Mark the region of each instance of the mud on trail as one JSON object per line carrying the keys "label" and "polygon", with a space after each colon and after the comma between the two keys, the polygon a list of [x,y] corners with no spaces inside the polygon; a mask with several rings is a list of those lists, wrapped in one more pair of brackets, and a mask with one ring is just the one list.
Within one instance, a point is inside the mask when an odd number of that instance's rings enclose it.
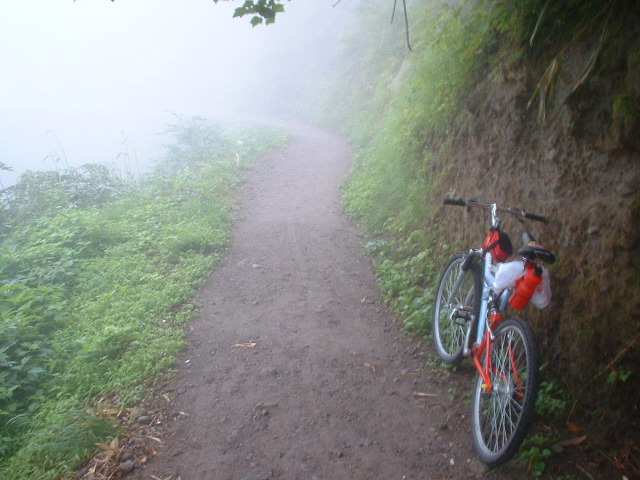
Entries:
{"label": "mud on trail", "polygon": [[189,327],[188,347],[180,359],[176,378],[160,392],[172,400],[157,433],[162,441],[154,458],[134,472],[133,477],[189,480],[348,479],[436,479],[497,478],[477,462],[471,448],[469,396],[472,372],[454,373],[428,366],[432,346],[402,334],[397,321],[380,300],[370,259],[364,256],[358,232],[342,212],[339,188],[350,170],[351,155],[347,144],[340,138],[314,129],[297,127],[289,147],[262,160],[251,173],[243,193],[243,203],[234,230],[232,246],[223,265],[212,275],[198,296],[199,314]]}

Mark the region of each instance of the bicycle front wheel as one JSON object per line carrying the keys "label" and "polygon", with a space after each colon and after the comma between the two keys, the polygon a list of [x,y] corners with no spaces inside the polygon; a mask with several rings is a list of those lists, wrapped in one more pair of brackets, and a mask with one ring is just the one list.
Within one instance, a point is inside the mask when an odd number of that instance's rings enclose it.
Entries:
{"label": "bicycle front wheel", "polygon": [[514,456],[525,436],[532,419],[537,392],[537,356],[533,334],[528,324],[518,319],[508,319],[502,323],[495,333],[491,356],[491,375],[492,387],[490,392],[485,392],[481,376],[476,383],[472,413],[473,425],[474,447],[481,460],[489,466],[496,466],[505,462]]}
{"label": "bicycle front wheel", "polygon": [[481,295],[481,273],[474,263],[466,271],[462,268],[467,256],[463,254],[458,254],[453,256],[447,265],[440,280],[436,296],[433,331],[436,350],[440,358],[445,362],[451,364],[458,363],[462,357],[466,332],[471,327],[470,323],[472,316],[477,319],[479,314]]}

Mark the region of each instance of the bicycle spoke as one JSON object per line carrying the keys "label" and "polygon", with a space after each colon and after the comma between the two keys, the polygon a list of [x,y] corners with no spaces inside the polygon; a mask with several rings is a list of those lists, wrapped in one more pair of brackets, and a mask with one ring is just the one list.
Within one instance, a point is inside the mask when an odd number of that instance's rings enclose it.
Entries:
{"label": "bicycle spoke", "polygon": [[524,400],[526,392],[527,366],[527,355],[521,334],[515,328],[503,332],[494,339],[492,357],[493,368],[491,374],[493,389],[490,394],[481,394],[479,407],[480,421],[479,427],[486,449],[496,454],[507,448],[518,427],[524,408]]}
{"label": "bicycle spoke", "polygon": [[438,344],[447,355],[455,355],[463,348],[468,319],[464,320],[458,312],[471,311],[474,304],[474,278],[471,272],[462,271],[463,257],[451,264],[445,274],[438,295],[436,310],[436,334]]}

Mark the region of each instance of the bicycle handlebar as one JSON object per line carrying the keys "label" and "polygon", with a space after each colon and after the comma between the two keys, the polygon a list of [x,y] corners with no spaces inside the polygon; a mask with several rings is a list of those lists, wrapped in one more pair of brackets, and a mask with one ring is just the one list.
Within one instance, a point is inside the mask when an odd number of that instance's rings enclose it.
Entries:
{"label": "bicycle handlebar", "polygon": [[461,198],[447,197],[443,200],[445,205],[466,206],[467,202],[463,199]]}
{"label": "bicycle handlebar", "polygon": [[[490,208],[493,203],[487,202],[482,202],[475,199],[468,199],[453,197],[445,197],[443,202],[445,205],[474,207]],[[546,224],[549,223],[549,219],[541,215],[525,211],[524,209],[497,207],[498,211],[509,213],[515,216],[535,221],[541,222]]]}
{"label": "bicycle handlebar", "polygon": [[528,212],[523,212],[525,218],[527,218],[531,220],[541,222],[546,224],[549,223],[549,219],[541,215],[536,214]]}

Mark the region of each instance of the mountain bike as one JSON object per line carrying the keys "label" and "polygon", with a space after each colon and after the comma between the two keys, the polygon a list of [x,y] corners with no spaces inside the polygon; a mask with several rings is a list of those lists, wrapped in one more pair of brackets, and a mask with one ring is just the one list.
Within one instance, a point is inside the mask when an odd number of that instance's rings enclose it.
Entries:
{"label": "mountain bike", "polygon": [[[470,356],[478,374],[472,402],[472,424],[474,447],[481,461],[490,466],[497,466],[513,457],[525,436],[533,416],[538,384],[538,363],[536,346],[531,328],[527,323],[511,314],[511,310],[522,310],[533,300],[542,309],[550,300],[549,276],[543,264],[555,262],[554,254],[537,243],[531,233],[526,229],[526,220],[548,223],[547,218],[521,209],[500,207],[495,203],[472,199],[446,198],[443,204],[488,210],[491,225],[481,246],[453,256],[443,271],[436,294],[433,331],[436,350],[444,363],[457,364],[464,357]],[[525,226],[523,237],[525,246],[519,250],[515,261],[507,262],[513,252],[510,237],[502,230],[501,213],[511,214]]]}

